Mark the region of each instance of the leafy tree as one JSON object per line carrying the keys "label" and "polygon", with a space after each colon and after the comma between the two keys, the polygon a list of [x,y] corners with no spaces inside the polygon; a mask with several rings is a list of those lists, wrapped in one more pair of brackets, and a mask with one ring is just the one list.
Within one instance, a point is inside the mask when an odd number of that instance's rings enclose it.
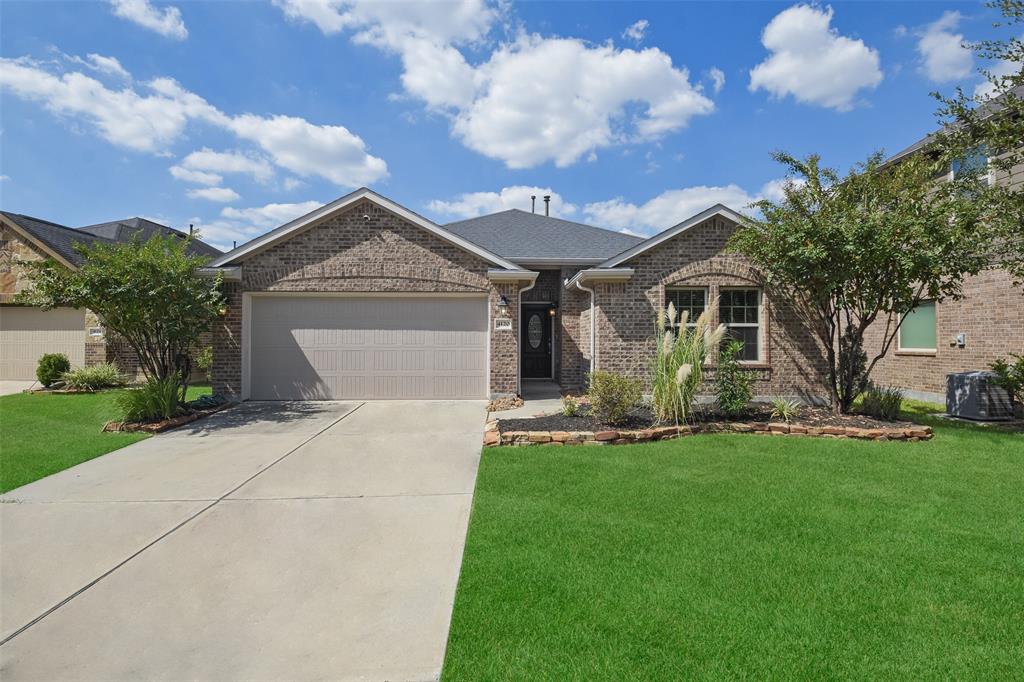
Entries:
{"label": "leafy tree", "polygon": [[[948,163],[958,163],[980,150],[989,155],[992,170],[999,176],[1015,172],[1024,172],[1024,98],[1024,38],[1013,35],[1003,38],[998,38],[967,44],[982,59],[989,62],[989,67],[982,70],[988,85],[970,96],[958,88],[953,96],[947,97],[934,93],[941,105],[937,113],[942,129],[934,136],[932,147]],[[1014,276],[1018,283],[1024,282],[1024,192],[1011,190],[1004,184],[988,194],[990,221],[989,228],[994,234],[992,257],[994,261],[1001,262]],[[986,5],[1001,12],[1002,20],[994,24],[994,28],[1013,31],[1024,22],[1024,0],[996,0]],[[980,173],[989,169],[977,168]]]}
{"label": "leafy tree", "polygon": [[[978,272],[986,263],[985,200],[991,188],[974,176],[950,184],[940,179],[935,159],[926,155],[913,155],[896,164],[883,164],[881,155],[876,153],[842,177],[834,170],[822,166],[817,155],[801,160],[782,152],[774,157],[787,168],[788,180],[780,203],[765,199],[754,204],[762,215],[734,233],[730,247],[746,256],[763,277],[765,287],[790,303],[820,344],[827,372],[826,385],[834,412],[848,413],[855,398],[866,388],[873,367],[889,351],[906,314],[922,301],[960,296],[964,276]],[[865,332],[877,322],[882,334],[880,348],[865,349]]]}
{"label": "leafy tree", "polygon": [[30,263],[29,275],[34,285],[21,295],[23,301],[46,308],[61,307],[88,308],[97,314],[106,328],[122,336],[138,356],[141,368],[147,379],[176,381],[183,400],[191,371],[189,352],[196,344],[201,333],[209,328],[223,306],[219,279],[202,278],[197,271],[208,259],[187,253],[188,241],[172,236],[155,236],[148,241],[117,244],[74,245],[85,261],[79,269],[71,270],[52,260]]}

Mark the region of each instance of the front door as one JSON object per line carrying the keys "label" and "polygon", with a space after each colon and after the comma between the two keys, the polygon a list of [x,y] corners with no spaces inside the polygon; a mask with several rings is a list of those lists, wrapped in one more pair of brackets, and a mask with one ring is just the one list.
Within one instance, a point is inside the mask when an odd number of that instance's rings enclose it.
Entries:
{"label": "front door", "polygon": [[549,313],[550,305],[534,305],[524,304],[522,308],[521,325],[521,377],[526,378],[552,378],[552,317]]}

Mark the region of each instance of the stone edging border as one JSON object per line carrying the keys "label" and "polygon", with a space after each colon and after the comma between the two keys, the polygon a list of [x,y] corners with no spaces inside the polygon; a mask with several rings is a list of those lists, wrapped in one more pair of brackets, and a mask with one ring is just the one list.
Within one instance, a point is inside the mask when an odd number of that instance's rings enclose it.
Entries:
{"label": "stone edging border", "polygon": [[203,410],[198,410],[192,413],[157,422],[147,423],[128,423],[116,421],[107,422],[102,429],[103,432],[136,432],[159,433],[176,428],[214,414],[237,404],[238,403],[229,402],[224,404]]}
{"label": "stone edging border", "polygon": [[621,430],[569,432],[561,431],[500,431],[496,420],[486,422],[483,444],[487,446],[576,445],[582,444],[615,445],[673,439],[699,433],[719,433],[724,432],[801,437],[848,438],[881,441],[916,441],[929,440],[933,437],[932,427],[915,424],[904,427],[892,427],[873,429],[854,427],[828,426],[818,427],[795,423],[791,424],[778,422],[712,422],[696,425],[656,427],[640,430]]}

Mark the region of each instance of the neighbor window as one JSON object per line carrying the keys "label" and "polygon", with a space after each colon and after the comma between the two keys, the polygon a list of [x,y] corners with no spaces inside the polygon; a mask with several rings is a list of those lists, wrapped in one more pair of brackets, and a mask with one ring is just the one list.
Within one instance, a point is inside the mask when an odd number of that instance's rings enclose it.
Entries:
{"label": "neighbor window", "polygon": [[900,327],[899,334],[899,350],[920,351],[935,351],[937,335],[936,328],[936,310],[934,301],[926,301],[919,304],[906,315]]}
{"label": "neighbor window", "polygon": [[970,150],[963,158],[954,160],[951,165],[951,171],[952,179],[955,180],[960,177],[970,174],[976,175],[983,180],[990,181],[991,177],[988,173],[988,159],[987,148],[983,145]]}
{"label": "neighbor window", "polygon": [[677,288],[666,290],[666,308],[668,303],[672,303],[677,312],[676,320],[679,320],[679,312],[687,311],[687,327],[693,327],[697,319],[705,310],[707,302],[707,288]]}
{"label": "neighbor window", "polygon": [[743,347],[738,359],[742,361],[755,362],[760,360],[760,339],[761,335],[760,324],[761,293],[759,289],[722,289],[719,298],[719,320],[727,327],[727,337],[742,342]]}

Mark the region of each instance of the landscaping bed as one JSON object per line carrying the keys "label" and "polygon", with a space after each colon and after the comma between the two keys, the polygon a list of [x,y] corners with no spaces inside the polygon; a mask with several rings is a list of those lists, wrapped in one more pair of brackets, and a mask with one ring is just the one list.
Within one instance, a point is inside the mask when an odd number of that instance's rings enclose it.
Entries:
{"label": "landscaping bed", "polygon": [[877,440],[926,440],[932,437],[932,428],[905,421],[886,421],[859,414],[837,415],[824,408],[802,407],[799,418],[789,422],[773,420],[770,408],[756,406],[741,416],[733,417],[709,410],[697,413],[689,423],[679,426],[659,424],[648,410],[635,410],[622,423],[615,425],[602,422],[586,409],[573,416],[554,414],[529,418],[499,419],[488,423],[484,438],[484,445],[574,444],[587,443],[620,444],[668,439],[701,432],[732,432]]}
{"label": "landscaping bed", "polygon": [[149,422],[135,422],[111,421],[106,423],[102,430],[106,432],[136,432],[159,433],[182,426],[221,411],[236,404],[229,402],[205,408],[196,409],[188,413],[165,419]]}

